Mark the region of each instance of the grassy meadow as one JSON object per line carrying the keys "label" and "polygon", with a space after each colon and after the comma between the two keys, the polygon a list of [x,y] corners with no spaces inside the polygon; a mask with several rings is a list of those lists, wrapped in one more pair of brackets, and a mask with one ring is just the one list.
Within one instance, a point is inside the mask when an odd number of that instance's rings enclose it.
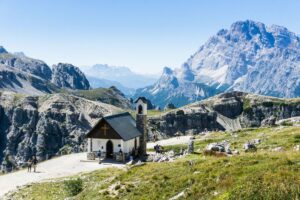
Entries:
{"label": "grassy meadow", "polygon": [[[292,150],[294,146],[300,144],[300,127],[294,126],[251,129],[246,129],[236,132],[214,132],[205,136],[197,136],[195,144],[195,153],[179,159],[173,162],[161,163],[147,163],[144,165],[124,170],[112,168],[79,175],[65,179],[52,180],[48,182],[38,183],[26,186],[11,196],[12,199],[38,200],[63,199],[72,196],[70,199],[80,200],[83,199],[126,199],[130,200],[155,199],[169,199],[177,195],[179,199],[206,199],[230,200],[243,199],[247,199],[251,200],[256,199],[282,199],[286,200],[293,199],[300,199],[300,152]],[[208,156],[203,154],[203,150],[208,143],[227,140],[231,143],[231,149],[238,150],[241,154],[228,157],[226,156]],[[261,139],[261,143],[257,145],[257,152],[245,153],[243,150],[243,144],[254,139]],[[82,183],[80,190],[75,194],[71,195],[66,186],[68,184],[67,180],[75,180],[79,178]],[[166,146],[165,148],[169,150],[174,149],[175,151],[187,145]],[[273,151],[277,147],[282,147],[284,150],[280,152]]]}

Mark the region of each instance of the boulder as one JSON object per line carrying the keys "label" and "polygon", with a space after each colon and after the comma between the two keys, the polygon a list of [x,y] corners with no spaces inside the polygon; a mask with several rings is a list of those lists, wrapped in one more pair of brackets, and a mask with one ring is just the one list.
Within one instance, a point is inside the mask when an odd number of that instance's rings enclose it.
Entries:
{"label": "boulder", "polygon": [[246,153],[247,152],[252,151],[256,151],[257,149],[257,148],[254,143],[248,142],[244,144],[243,147]]}
{"label": "boulder", "polygon": [[223,141],[219,143],[211,143],[207,145],[206,150],[209,151],[218,152],[222,152],[228,154],[232,154],[231,150],[230,149],[230,143],[227,141]]}
{"label": "boulder", "polygon": [[261,126],[265,127],[274,126],[276,125],[276,117],[272,116],[268,118],[267,118],[263,120],[262,119]]}
{"label": "boulder", "polygon": [[296,145],[295,147],[294,145],[294,149],[293,147],[294,151],[300,151],[300,145]]}
{"label": "boulder", "polygon": [[277,148],[273,148],[272,151],[275,152],[283,152],[284,151],[283,147],[275,147]]}

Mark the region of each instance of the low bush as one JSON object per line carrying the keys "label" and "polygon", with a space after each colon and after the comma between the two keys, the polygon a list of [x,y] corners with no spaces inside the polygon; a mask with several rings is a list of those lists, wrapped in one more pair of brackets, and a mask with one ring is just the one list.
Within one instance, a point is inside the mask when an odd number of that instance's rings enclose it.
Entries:
{"label": "low bush", "polygon": [[68,180],[64,181],[64,187],[66,191],[70,196],[74,196],[80,193],[83,189],[83,183],[82,179],[78,178],[76,179]]}

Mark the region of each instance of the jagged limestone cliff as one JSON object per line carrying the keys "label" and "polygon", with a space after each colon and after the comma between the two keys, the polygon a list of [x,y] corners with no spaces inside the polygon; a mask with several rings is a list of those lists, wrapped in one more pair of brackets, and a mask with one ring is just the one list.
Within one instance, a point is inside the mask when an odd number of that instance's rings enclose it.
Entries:
{"label": "jagged limestone cliff", "polygon": [[23,161],[25,161],[33,155],[37,155],[38,159],[42,160],[60,153],[62,151],[67,151],[72,152],[85,150],[84,143],[85,145],[84,135],[98,119],[105,115],[121,112],[121,109],[107,104],[92,101],[71,95],[65,94],[57,94],[41,96],[28,96],[16,94],[8,92],[3,92],[0,96],[0,162],[9,160],[12,165],[17,165]]}

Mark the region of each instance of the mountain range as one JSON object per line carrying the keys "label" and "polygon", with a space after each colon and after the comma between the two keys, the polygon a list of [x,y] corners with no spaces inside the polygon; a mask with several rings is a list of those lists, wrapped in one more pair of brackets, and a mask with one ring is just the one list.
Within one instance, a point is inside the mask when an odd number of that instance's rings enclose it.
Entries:
{"label": "mountain range", "polygon": [[41,95],[47,93],[54,93],[59,91],[62,89],[68,89],[72,90],[81,89],[90,89],[89,83],[85,76],[80,70],[79,68],[72,65],[71,64],[61,63],[54,65],[50,68],[46,63],[40,60],[36,59],[30,58],[21,53],[16,54],[10,53],[3,48],[5,47],[0,47],[0,76],[1,80],[0,87],[0,91],[8,90],[13,92],[18,93],[29,95]]}
{"label": "mountain range", "polygon": [[90,83],[93,88],[106,87],[115,86],[128,96],[132,96],[136,89],[144,87],[151,85],[156,82],[159,76],[153,75],[148,75],[136,73],[132,71],[127,67],[114,66],[110,66],[106,64],[97,64],[90,67],[83,67],[81,68],[86,75]]}
{"label": "mountain range", "polygon": [[223,92],[232,91],[241,91],[277,97],[298,97],[300,94],[300,38],[294,33],[284,27],[275,25],[267,26],[262,23],[249,20],[233,23],[229,29],[223,29],[209,39],[205,44],[200,47],[198,51],[185,61],[180,68],[173,69],[165,67],[161,76],[155,84],[137,90],[135,97],[140,96],[144,96],[151,100],[154,104],[161,106],[171,103],[180,106],[199,100],[207,98]]}

